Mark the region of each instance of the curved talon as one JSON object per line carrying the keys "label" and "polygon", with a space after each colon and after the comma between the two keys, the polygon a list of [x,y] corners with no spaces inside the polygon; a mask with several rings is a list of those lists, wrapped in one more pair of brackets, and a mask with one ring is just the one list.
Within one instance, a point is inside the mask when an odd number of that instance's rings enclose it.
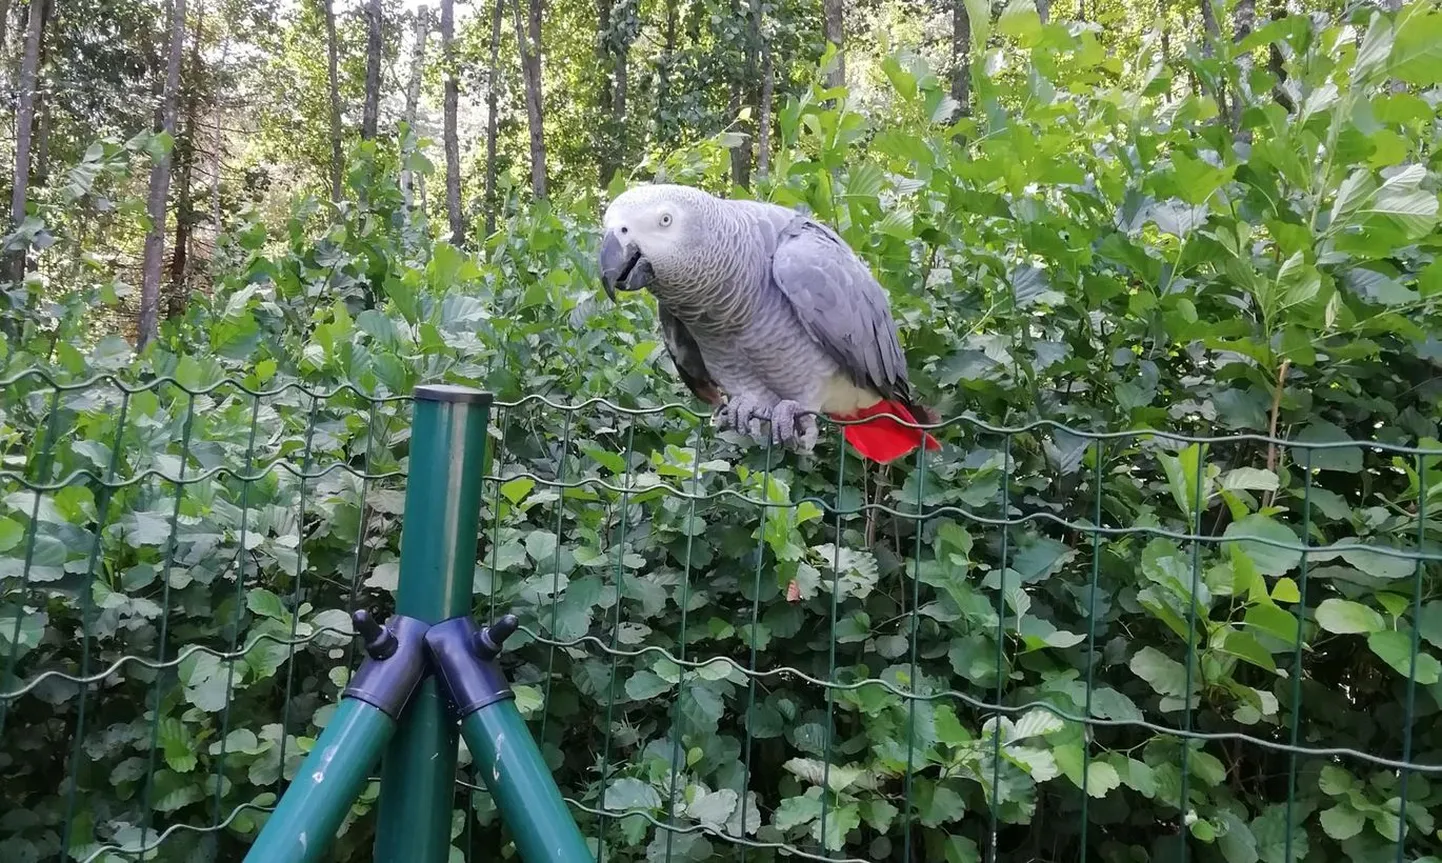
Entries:
{"label": "curved talon", "polygon": [[773,442],[792,447],[802,452],[809,452],[816,444],[819,434],[815,416],[794,400],[782,400],[772,407],[770,412],[771,424],[771,438]]}

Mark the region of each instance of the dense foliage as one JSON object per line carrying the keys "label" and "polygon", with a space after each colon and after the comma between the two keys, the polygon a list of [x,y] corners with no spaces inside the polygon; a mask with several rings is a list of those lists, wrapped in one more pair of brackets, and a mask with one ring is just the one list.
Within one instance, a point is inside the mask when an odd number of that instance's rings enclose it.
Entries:
{"label": "dense foliage", "polygon": [[[862,860],[1091,860],[1436,861],[1442,853],[1437,768],[1398,772],[1385,759],[1437,765],[1442,743],[1442,598],[1438,598],[1439,461],[1396,448],[1439,445],[1438,90],[1442,72],[1442,14],[1424,4],[1337,21],[1289,16],[1180,64],[1107,53],[1092,25],[1041,23],[1031,3],[1013,3],[997,18],[998,40],[974,14],[976,114],[958,117],[945,85],[913,54],[886,57],[883,94],[840,105],[820,81],[777,106],[777,157],[750,194],[809,208],[843,232],[889,290],[919,394],[948,418],[943,451],[917,464],[870,472],[831,439],[804,458],[711,432],[671,376],[648,302],[598,300],[593,259],[597,195],[556,198],[503,223],[475,254],[435,239],[423,213],[403,206],[398,170],[430,168],[413,150],[359,143],[348,156],[347,203],[335,213],[302,199],[283,224],[247,210],[221,244],[214,284],[139,357],[116,337],[81,343],[92,308],[114,298],[106,267],[11,313],[3,363],[0,650],[7,656],[3,726],[0,858],[51,860],[67,837],[75,859],[114,859],[174,824],[155,859],[236,859],[329,715],[355,661],[344,612],[353,600],[384,607],[394,586],[407,442],[405,394],[420,381],[484,385],[499,397],[475,583],[477,613],[517,610],[529,630],[508,653],[522,703],[588,836],[605,839],[607,860],[782,858],[786,847]],[[59,187],[75,201],[94,202],[167,142],[98,143]],[[727,134],[648,160],[641,171],[732,193]],[[465,770],[455,818],[456,854],[488,855],[505,837],[486,794]],[[341,836],[336,859],[367,859],[374,785]],[[45,229],[42,205],[32,233],[52,253],[85,263],[84,236]],[[1309,449],[1240,436],[1198,446],[1157,434],[1268,434],[1303,442],[1388,444]],[[1286,76],[1231,60],[1278,45]],[[1235,128],[1209,93],[1223,88],[1245,107]],[[1208,83],[1201,95],[1171,86],[1178,67]],[[1213,735],[1185,745],[1175,729]]]}

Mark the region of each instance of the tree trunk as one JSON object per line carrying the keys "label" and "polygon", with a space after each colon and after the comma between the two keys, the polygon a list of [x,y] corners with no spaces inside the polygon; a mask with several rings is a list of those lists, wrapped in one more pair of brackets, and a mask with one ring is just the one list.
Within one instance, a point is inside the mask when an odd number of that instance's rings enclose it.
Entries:
{"label": "tree trunk", "polygon": [[845,72],[844,37],[845,30],[844,23],[844,0],[823,0],[824,26],[824,34],[827,41],[836,47],[837,52],[836,65],[828,76],[827,83],[829,87],[844,86],[846,78]]}
{"label": "tree trunk", "polygon": [[964,0],[953,0],[952,19],[952,52],[951,97],[958,104],[960,116],[971,116],[971,77],[970,73],[971,25],[967,8]]}
{"label": "tree trunk", "polygon": [[[1204,56],[1211,57],[1216,53],[1214,46],[1221,37],[1221,31],[1212,4],[1213,0],[1197,0],[1202,19],[1204,30],[1202,49]],[[1212,94],[1217,102],[1219,113],[1225,116],[1229,113],[1224,86],[1219,85]]]}
{"label": "tree trunk", "polygon": [[[211,208],[212,230],[214,234],[214,241],[217,246],[222,226],[222,210],[221,177],[224,160],[224,139],[221,106],[218,104],[212,107],[215,116],[214,123],[214,145],[211,196]],[[222,52],[220,64],[221,68],[225,68],[228,58],[230,45],[228,35],[223,40]]]}
{"label": "tree trunk", "polygon": [[664,143],[668,141],[669,125],[666,120],[665,115],[669,105],[670,66],[675,54],[678,11],[678,0],[666,0],[666,14],[664,30],[664,45],[661,57],[657,60],[656,111],[654,122],[654,138],[657,143]]}
{"label": "tree trunk", "polygon": [[[137,324],[137,348],[142,349],[158,335],[159,295],[170,179],[171,151],[167,151],[161,158],[154,160],[151,171],[147,209],[150,224],[145,238],[139,316]],[[179,82],[185,31],[185,0],[171,0],[170,38],[162,100],[162,131],[173,139],[175,134]]]}
{"label": "tree trunk", "polygon": [[[757,105],[759,110],[760,95],[759,91],[760,79],[758,44],[761,38],[760,23],[757,10],[749,9],[750,14],[745,15],[747,25],[744,31],[742,77],[737,83],[739,100],[748,105]],[[741,130],[746,137],[731,153],[733,181],[742,188],[750,188],[755,142],[756,118],[753,114],[749,121],[741,124]],[[732,0],[733,17],[739,18],[743,15],[739,0]],[[732,117],[739,117],[739,107]],[[747,92],[740,91],[742,86],[748,88]]]}
{"label": "tree trunk", "polygon": [[[626,159],[628,147],[627,134],[627,105],[629,81],[629,51],[632,41],[628,36],[633,31],[631,19],[637,12],[635,0],[622,0],[620,12],[625,16],[626,36],[615,45],[613,67],[614,71],[611,113],[611,122],[614,138],[611,151],[613,157],[612,172],[620,169]],[[606,176],[603,180],[608,183],[612,177]]]}
{"label": "tree trunk", "polygon": [[[1231,101],[1229,118],[1233,134],[1241,133],[1245,97],[1250,91],[1249,81],[1252,68],[1252,58],[1250,52],[1243,52],[1236,57],[1239,85]],[[1233,42],[1239,44],[1251,34],[1255,28],[1255,0],[1238,0],[1233,17]]]}
{"label": "tree trunk", "polygon": [[542,0],[529,0],[529,37],[523,25],[520,10],[520,0],[514,0],[512,8],[522,68],[525,79],[525,92],[528,117],[531,169],[533,195],[538,201],[547,197],[547,185],[543,123],[543,108],[541,84],[541,30]]}
{"label": "tree trunk", "polygon": [[[409,134],[413,134],[418,108],[426,48],[430,29],[429,8],[423,4],[418,7],[416,14],[414,40],[410,73],[406,96],[403,119]],[[406,211],[412,209],[414,180],[413,173],[408,169],[403,169],[400,178],[400,184]]]}
{"label": "tree trunk", "polygon": [[189,85],[185,97],[185,130],[178,140],[174,152],[178,162],[175,240],[170,267],[167,318],[181,317],[188,303],[188,268],[192,234],[195,222],[194,203],[191,196],[193,169],[197,154],[197,114],[199,98],[199,77],[201,73],[200,47],[202,40],[203,10],[197,9],[196,31],[192,40],[190,55]]}
{"label": "tree trunk", "polygon": [[[1281,86],[1287,79],[1283,56],[1276,42],[1272,42],[1269,53],[1269,68],[1277,82],[1273,89],[1273,98],[1290,113],[1295,112],[1296,106],[1292,96]],[[1272,0],[1270,8],[1270,18],[1274,21],[1286,17],[1287,14],[1283,0]],[[1404,91],[1405,87],[1400,81],[1392,81],[1392,92]],[[1393,0],[1388,0],[1389,9]]]}
{"label": "tree trunk", "polygon": [[761,57],[761,89],[758,109],[757,128],[756,167],[758,177],[764,180],[769,172],[770,127],[773,106],[775,69],[771,47],[764,30],[764,13],[760,0],[753,0],[753,7],[756,23],[758,45]]}
{"label": "tree trunk", "polygon": [[597,0],[596,54],[600,72],[597,89],[597,108],[598,120],[594,128],[593,148],[597,156],[598,180],[600,188],[606,188],[615,169],[613,155],[614,145],[612,124],[614,89],[613,85],[614,59],[611,47],[612,15],[615,0]]}
{"label": "tree trunk", "polygon": [[366,0],[365,15],[367,22],[367,56],[365,90],[361,135],[364,140],[371,140],[375,138],[378,129],[382,55],[382,30],[384,19],[382,0]]}
{"label": "tree trunk", "polygon": [[11,6],[11,0],[0,0],[0,57],[8,55],[5,50],[7,43],[9,18]]}
{"label": "tree trunk", "polygon": [[1035,0],[1036,9],[1041,22],[1044,24],[1049,23],[1051,0]]}
{"label": "tree trunk", "polygon": [[443,87],[443,143],[446,159],[446,195],[448,219],[451,232],[451,243],[459,247],[464,241],[467,231],[461,206],[460,187],[460,162],[458,138],[458,73],[454,42],[454,0],[441,0],[441,35]]}
{"label": "tree trunk", "polygon": [[[37,76],[41,43],[43,38],[46,0],[30,0],[24,49],[17,90],[17,109],[15,125],[15,158],[12,191],[12,224],[16,229],[24,221],[30,172],[30,153],[34,120]],[[27,254],[23,248],[13,253],[10,263],[10,280],[17,284],[24,280]]]}
{"label": "tree trunk", "polygon": [[485,196],[486,202],[486,233],[488,237],[495,232],[496,216],[499,203],[496,199],[497,171],[499,51],[502,29],[503,7],[502,0],[493,0],[491,22],[489,67],[487,77],[487,114]]}
{"label": "tree trunk", "polygon": [[338,45],[333,0],[321,0],[325,21],[327,44],[327,57],[330,121],[330,142],[331,150],[330,179],[332,203],[338,204],[342,197],[342,178],[343,170],[341,116],[338,76]]}

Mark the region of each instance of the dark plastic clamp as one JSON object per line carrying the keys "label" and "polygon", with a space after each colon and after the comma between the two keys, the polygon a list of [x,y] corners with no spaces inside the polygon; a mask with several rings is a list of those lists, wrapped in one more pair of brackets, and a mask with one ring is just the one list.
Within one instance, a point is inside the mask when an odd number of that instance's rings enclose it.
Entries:
{"label": "dark plastic clamp", "polygon": [[515,696],[504,673],[496,661],[505,640],[517,630],[519,622],[516,616],[507,614],[488,627],[480,627],[468,616],[455,617],[431,626],[424,637],[433,666],[446,693],[461,719],[486,706]]}
{"label": "dark plastic clamp", "polygon": [[398,719],[414,691],[426,673],[424,642],[430,626],[421,620],[401,615],[391,615],[382,627],[369,611],[362,609],[353,613],[352,617],[358,634],[364,639],[367,656],[341,696],[357,699],[373,705],[394,719]]}

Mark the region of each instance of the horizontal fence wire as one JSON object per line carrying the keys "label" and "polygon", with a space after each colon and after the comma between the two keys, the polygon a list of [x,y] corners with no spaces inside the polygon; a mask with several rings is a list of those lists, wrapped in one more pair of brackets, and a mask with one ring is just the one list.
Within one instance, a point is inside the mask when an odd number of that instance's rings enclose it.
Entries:
{"label": "horizontal fence wire", "polygon": [[[1197,857],[1230,822],[1217,797],[1223,787],[1259,832],[1267,818],[1281,823],[1283,861],[1332,836],[1317,803],[1334,767],[1365,779],[1398,862],[1437,852],[1430,779],[1442,771],[1435,734],[1437,641],[1439,448],[1398,443],[1148,430],[1088,432],[1045,420],[1003,428],[967,416],[927,425],[945,446],[886,467],[862,463],[840,443],[839,423],[812,454],[712,430],[707,417],[679,403],[625,406],[600,398],[571,404],[538,395],[494,404],[475,585],[477,615],[519,614],[524,624],[505,654],[519,702],[598,860],[1101,860],[1119,844],[1172,840],[1167,860]],[[324,724],[359,658],[347,613],[360,606],[388,611],[398,575],[410,398],[331,388],[161,377],[135,384],[110,375],[69,383],[37,371],[0,380],[0,663],[0,733],[6,782],[0,859],[239,859]],[[467,859],[489,859],[507,834],[480,779],[465,765],[457,776],[458,846]],[[339,837],[335,859],[367,859],[378,781],[371,781]],[[1143,797],[1172,813],[1170,822],[1131,826],[1117,809]],[[1372,735],[1332,721],[1337,711],[1370,711]]]}

